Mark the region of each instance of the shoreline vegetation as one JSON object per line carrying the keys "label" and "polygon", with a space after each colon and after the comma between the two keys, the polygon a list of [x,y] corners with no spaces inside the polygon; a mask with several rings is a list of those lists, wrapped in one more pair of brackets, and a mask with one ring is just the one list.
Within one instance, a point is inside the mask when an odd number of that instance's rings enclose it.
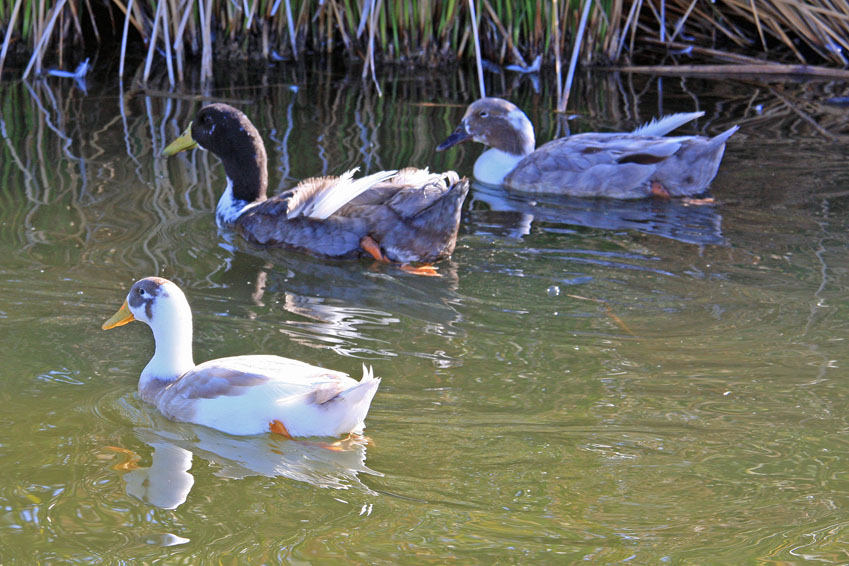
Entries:
{"label": "shoreline vegetation", "polygon": [[211,78],[214,60],[246,60],[291,61],[318,54],[339,54],[362,66],[363,78],[374,77],[379,64],[433,67],[476,59],[479,67],[488,64],[528,73],[553,64],[558,79],[568,60],[570,70],[564,88],[567,97],[569,77],[577,64],[641,72],[696,74],[797,74],[849,79],[849,0],[595,0],[23,0],[0,0],[0,78],[39,76],[47,66],[67,68],[82,60],[81,54],[110,49],[120,58],[119,76],[123,77],[127,53],[144,54],[143,83],[154,66],[166,67],[171,86],[183,80],[188,67],[199,66],[202,81]]}

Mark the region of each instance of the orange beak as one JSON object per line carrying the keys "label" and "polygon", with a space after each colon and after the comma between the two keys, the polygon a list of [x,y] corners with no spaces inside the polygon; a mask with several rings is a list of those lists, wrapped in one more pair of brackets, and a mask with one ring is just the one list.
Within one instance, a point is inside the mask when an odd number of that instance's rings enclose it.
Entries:
{"label": "orange beak", "polygon": [[135,320],[134,316],[131,311],[130,311],[126,300],[125,300],[119,310],[110,318],[102,324],[102,329],[106,330],[127,324]]}

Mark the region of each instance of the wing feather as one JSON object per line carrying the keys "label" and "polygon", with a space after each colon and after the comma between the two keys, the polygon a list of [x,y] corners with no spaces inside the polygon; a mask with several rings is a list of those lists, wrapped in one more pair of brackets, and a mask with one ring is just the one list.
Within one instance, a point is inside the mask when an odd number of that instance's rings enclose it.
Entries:
{"label": "wing feather", "polygon": [[291,219],[300,216],[323,220],[331,215],[353,199],[376,184],[387,180],[396,175],[397,171],[382,171],[354,180],[353,175],[358,169],[354,168],[337,178],[326,177],[315,179],[308,179],[302,182],[290,199],[290,206],[287,217]]}
{"label": "wing feather", "polygon": [[212,399],[220,397],[244,395],[247,391],[255,387],[266,386],[286,390],[287,395],[309,394],[316,386],[328,383],[342,386],[350,378],[344,373],[314,366],[300,361],[276,356],[240,356],[218,359],[205,362],[188,371],[169,387],[171,395],[188,399]]}
{"label": "wing feather", "polygon": [[657,118],[653,118],[651,122],[642,125],[632,132],[633,135],[652,136],[663,136],[677,128],[704,115],[704,111],[687,113],[677,113]]}

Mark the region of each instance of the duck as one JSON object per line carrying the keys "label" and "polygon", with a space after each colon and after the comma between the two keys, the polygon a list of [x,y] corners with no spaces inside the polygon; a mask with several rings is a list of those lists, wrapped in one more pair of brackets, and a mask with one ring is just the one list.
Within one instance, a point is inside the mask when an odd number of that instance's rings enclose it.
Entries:
{"label": "duck", "polygon": [[644,125],[631,132],[578,134],[556,139],[536,148],[534,129],[526,114],[514,104],[501,98],[487,97],[473,102],[467,109],[460,123],[451,135],[436,147],[436,151],[443,151],[455,145],[472,140],[490,147],[475,161],[473,174],[476,180],[486,185],[501,186],[508,190],[532,194],[558,194],[579,197],[599,197],[615,199],[638,199],[654,196],[666,198],[695,196],[704,193],[717,173],[728,140],[740,127],[734,126],[712,138],[694,135],[666,137],[669,132],[705,114],[701,112],[671,114]]}
{"label": "duck", "polygon": [[355,168],[339,176],[309,177],[278,196],[267,198],[267,154],[259,132],[243,112],[227,104],[215,103],[203,107],[182,134],[162,151],[165,157],[197,147],[211,151],[223,164],[227,180],[226,187],[216,206],[216,221],[219,227],[234,230],[250,243],[266,248],[280,247],[299,250],[319,257],[341,259],[372,257],[382,262],[398,263],[408,266],[416,262],[425,264],[420,270],[408,269],[423,275],[436,275],[430,265],[451,255],[455,248],[462,206],[469,189],[468,179],[461,179],[454,170],[440,174],[412,167],[378,172],[354,180]]}
{"label": "duck", "polygon": [[141,373],[137,391],[142,400],[153,405],[166,417],[175,421],[193,423],[238,436],[274,433],[285,437],[336,436],[362,433],[366,416],[382,378],[374,377],[373,368],[363,365],[363,376],[358,382],[345,373],[316,366],[297,360],[274,355],[244,355],[215,359],[195,365],[192,352],[192,313],[185,295],[176,283],[160,277],[146,277],[135,282],[118,311],[101,325],[105,331],[137,320],[146,323],[153,331],[156,351]]}

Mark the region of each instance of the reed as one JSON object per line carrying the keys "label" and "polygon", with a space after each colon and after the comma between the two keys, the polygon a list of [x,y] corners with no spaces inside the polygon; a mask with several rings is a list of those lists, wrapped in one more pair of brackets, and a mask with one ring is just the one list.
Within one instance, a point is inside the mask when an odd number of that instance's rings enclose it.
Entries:
{"label": "reed", "polygon": [[[40,74],[45,63],[62,67],[69,52],[85,44],[124,45],[119,52],[123,60],[125,49],[144,51],[148,77],[154,65],[168,66],[170,84],[182,80],[186,67],[200,61],[202,76],[211,78],[213,59],[248,59],[297,60],[308,54],[342,53],[350,60],[364,62],[365,74],[374,80],[376,65],[390,63],[434,66],[460,60],[473,61],[479,48],[481,58],[498,65],[524,67],[540,56],[544,64],[560,65],[562,58],[577,48],[577,62],[630,62],[642,51],[667,55],[677,42],[729,55],[757,55],[767,60],[846,66],[849,47],[849,0],[661,0],[600,0],[585,11],[585,0],[62,0],[0,0],[0,29],[3,33],[0,74],[9,53],[26,54],[28,73]],[[575,42],[582,17],[585,29],[582,41]]]}
{"label": "reed", "polygon": [[[10,43],[23,47],[32,57],[29,72],[40,73],[47,58],[52,65],[62,65],[65,61],[49,59],[58,47],[80,46],[86,41],[123,43],[119,51],[123,60],[128,45],[143,46],[148,76],[152,65],[165,63],[179,81],[189,58],[200,58],[204,76],[211,75],[213,54],[218,59],[299,59],[308,53],[342,52],[350,59],[365,62],[366,74],[374,75],[375,64],[395,63],[431,66],[476,57],[471,32],[480,31],[480,57],[500,65],[513,64],[522,67],[539,56],[552,61],[568,46],[581,12],[582,0],[471,0],[265,0],[113,0],[97,5],[88,0],[0,0],[0,24],[4,32],[4,50],[0,56],[0,70]],[[592,33],[582,50],[582,60],[589,61],[602,52],[605,23]],[[79,19],[110,23],[113,30],[95,30],[93,37],[86,37]],[[596,22],[609,22],[609,6],[622,0],[610,0],[595,5]],[[108,11],[108,17],[95,18],[95,9]],[[56,20],[74,25],[50,26]]]}
{"label": "reed", "polygon": [[[649,2],[633,2],[639,13],[623,25],[623,35],[642,35],[668,45],[687,36],[689,44],[716,49],[720,45],[728,52],[740,51],[763,55],[766,60],[807,64],[828,63],[842,67],[848,66],[847,53],[849,49],[849,0],[725,0],[715,3],[701,2],[694,0],[666,0],[660,4],[665,8],[663,14]],[[717,58],[724,58],[726,54],[720,54]]]}

